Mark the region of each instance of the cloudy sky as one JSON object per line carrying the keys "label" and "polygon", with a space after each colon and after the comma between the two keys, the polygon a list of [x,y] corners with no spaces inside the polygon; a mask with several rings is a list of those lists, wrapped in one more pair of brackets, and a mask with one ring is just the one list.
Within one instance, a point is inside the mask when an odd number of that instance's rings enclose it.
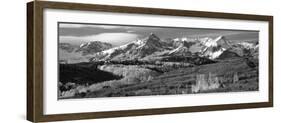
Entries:
{"label": "cloudy sky", "polygon": [[210,37],[214,38],[214,37],[223,35],[230,40],[258,40],[258,31],[251,31],[227,30],[205,29],[183,28],[159,27],[136,26],[120,25],[111,25],[89,24],[85,24],[63,23],[59,23],[59,42],[69,43],[79,45],[84,42],[97,41],[107,42],[112,44],[116,46],[122,45],[137,39],[141,39],[147,36],[151,33],[155,34],[162,39],[171,38],[192,37],[190,38],[205,37]]}

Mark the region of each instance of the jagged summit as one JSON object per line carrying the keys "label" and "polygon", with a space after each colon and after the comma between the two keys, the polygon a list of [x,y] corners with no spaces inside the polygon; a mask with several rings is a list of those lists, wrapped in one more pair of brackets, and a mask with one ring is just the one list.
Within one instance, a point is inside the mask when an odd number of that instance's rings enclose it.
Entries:
{"label": "jagged summit", "polygon": [[148,37],[148,38],[155,39],[161,39],[153,33],[151,32]]}
{"label": "jagged summit", "polygon": [[225,47],[223,48],[227,48],[231,45],[230,44],[226,39],[224,36],[218,36],[218,37],[213,39],[213,38],[206,37],[206,38],[201,39],[200,43],[201,41],[201,45],[202,44],[208,47],[212,47],[217,46],[219,45]]}
{"label": "jagged summit", "polygon": [[201,44],[204,46],[201,51],[202,55],[207,57],[211,59],[215,59],[221,55],[225,50],[231,47],[230,43],[226,40],[224,36],[218,36],[218,37],[213,39],[208,37],[201,40]]}
{"label": "jagged summit", "polygon": [[[133,41],[124,45],[108,49],[109,50],[104,50],[93,55],[93,60],[120,60],[143,59],[156,57],[171,56],[182,56],[187,57],[192,56],[195,54],[200,57],[203,57],[211,59],[216,59],[220,57],[218,56],[225,57],[234,57],[238,54],[240,56],[235,50],[229,50],[233,49],[233,45],[231,45],[229,41],[223,36],[219,36],[215,38],[206,37],[206,38],[197,39],[179,38],[179,40],[171,39],[166,42],[161,40],[155,33],[150,33],[147,37]],[[247,48],[241,47],[241,51]],[[227,52],[223,54],[226,50]]]}
{"label": "jagged summit", "polygon": [[111,44],[99,41],[91,41],[93,42],[89,42],[81,44],[77,50],[75,51],[77,52],[81,52],[83,56],[84,55],[87,55],[92,54],[105,50],[109,49],[113,47]]}
{"label": "jagged summit", "polygon": [[144,46],[145,45],[146,45],[150,47],[161,47],[160,38],[154,34],[153,33],[149,33],[151,34],[146,38],[142,40]]}
{"label": "jagged summit", "polygon": [[108,60],[112,59],[116,60],[125,59],[131,59],[142,58],[152,54],[155,52],[164,50],[163,49],[163,47],[160,41],[160,38],[154,34],[153,33],[149,33],[151,34],[146,37],[145,38],[130,42],[130,43],[116,47],[100,52],[95,55],[96,58],[104,60]]}

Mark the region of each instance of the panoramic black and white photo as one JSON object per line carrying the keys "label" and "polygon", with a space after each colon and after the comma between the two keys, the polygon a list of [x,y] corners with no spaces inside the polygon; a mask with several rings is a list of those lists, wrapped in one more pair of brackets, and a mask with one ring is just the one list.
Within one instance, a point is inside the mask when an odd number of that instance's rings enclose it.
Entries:
{"label": "panoramic black and white photo", "polygon": [[162,95],[172,95],[212,93],[242,92],[251,91],[259,91],[259,31],[253,30],[208,29],[204,28],[174,27],[167,27],[128,25],[100,24],[58,22],[58,99],[100,98],[111,97],[145,96]]}

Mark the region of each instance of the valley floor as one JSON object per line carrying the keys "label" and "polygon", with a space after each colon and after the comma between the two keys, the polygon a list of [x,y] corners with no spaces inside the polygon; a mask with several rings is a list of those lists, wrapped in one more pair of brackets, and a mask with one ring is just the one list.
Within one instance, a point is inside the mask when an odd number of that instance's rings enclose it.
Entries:
{"label": "valley floor", "polygon": [[[59,95],[59,99],[87,98],[108,97],[142,96],[157,95],[167,95],[188,94],[207,93],[230,92],[255,91],[259,91],[258,82],[258,66],[249,66],[248,61],[243,58],[233,58],[229,59],[221,60],[215,63],[200,65],[180,64],[140,65],[106,64],[97,66],[97,70],[107,73],[105,74],[111,73],[111,79],[106,81],[95,81],[94,83],[80,84],[61,82],[61,85],[65,90],[60,89]],[[71,85],[71,87],[65,86],[67,85]]]}

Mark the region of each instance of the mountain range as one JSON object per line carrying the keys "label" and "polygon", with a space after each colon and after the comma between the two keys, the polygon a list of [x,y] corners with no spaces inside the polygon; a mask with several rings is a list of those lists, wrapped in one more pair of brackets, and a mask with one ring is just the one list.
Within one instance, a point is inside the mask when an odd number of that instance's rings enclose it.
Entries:
{"label": "mountain range", "polygon": [[60,50],[65,50],[69,52],[74,52],[79,53],[83,56],[91,57],[91,61],[97,61],[110,60],[114,61],[123,60],[145,60],[161,58],[171,56],[194,57],[202,57],[207,58],[212,60],[219,59],[223,59],[229,57],[255,56],[257,57],[258,53],[258,44],[250,43],[246,42],[231,44],[224,36],[220,36],[216,38],[208,38],[210,37],[193,39],[183,38],[167,39],[163,40],[154,34],[152,33],[145,38],[136,40],[121,46],[113,47],[111,44],[98,41],[95,41],[81,44],[79,47],[73,48],[70,44],[64,43],[60,44]]}

